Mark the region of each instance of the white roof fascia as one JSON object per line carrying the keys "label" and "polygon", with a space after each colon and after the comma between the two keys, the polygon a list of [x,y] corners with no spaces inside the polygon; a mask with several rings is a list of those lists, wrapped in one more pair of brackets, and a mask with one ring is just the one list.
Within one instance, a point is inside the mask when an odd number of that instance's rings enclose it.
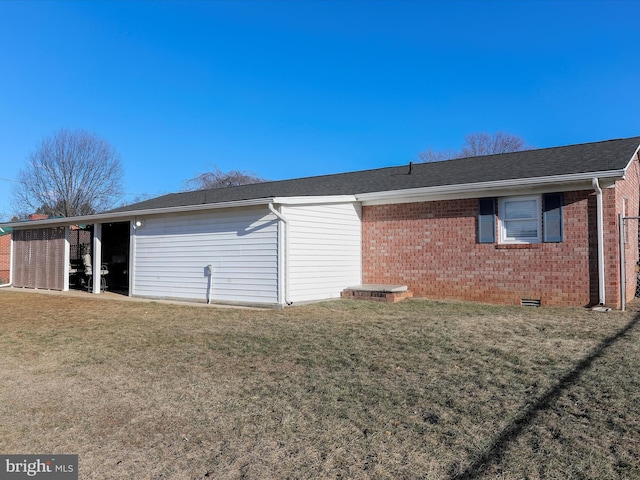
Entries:
{"label": "white roof fascia", "polygon": [[243,207],[261,205],[265,205],[273,202],[273,198],[261,198],[256,199],[217,203],[201,204],[149,209],[136,210],[71,217],[55,218],[40,220],[14,222],[3,224],[1,226],[23,229],[37,228],[51,226],[100,223],[121,219],[129,219],[137,217],[143,217],[151,215],[176,213],[218,209]]}
{"label": "white roof fascia", "polygon": [[283,205],[298,205],[321,204],[351,203],[357,202],[356,195],[331,195],[329,196],[311,196],[289,197],[277,197],[273,198],[273,203]]}
{"label": "white roof fascia", "polygon": [[516,189],[520,191],[526,190],[547,191],[564,191],[588,189],[592,189],[591,182],[592,178],[607,179],[624,179],[625,170],[608,171],[563,175],[548,177],[539,177],[524,179],[515,179],[454,185],[444,185],[432,187],[424,187],[411,189],[366,193],[356,195],[356,199],[366,205],[372,205],[386,203],[405,203],[415,201],[420,201],[480,197],[495,195],[501,191],[510,192]]}
{"label": "white roof fascia", "polygon": [[637,149],[635,151],[631,158],[624,169],[625,175],[626,176],[627,171],[636,157],[640,155],[640,144]]}

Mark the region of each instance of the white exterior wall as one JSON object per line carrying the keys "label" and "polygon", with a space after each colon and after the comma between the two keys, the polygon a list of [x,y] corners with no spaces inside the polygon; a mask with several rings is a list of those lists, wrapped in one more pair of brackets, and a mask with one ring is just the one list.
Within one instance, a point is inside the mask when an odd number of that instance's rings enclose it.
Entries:
{"label": "white exterior wall", "polygon": [[278,304],[278,220],[264,206],[144,217],[144,226],[133,230],[132,245],[133,269],[131,283],[131,294],[138,296],[184,299],[206,301],[208,292],[209,278],[205,271],[207,265],[213,265],[212,291],[211,295],[212,301],[273,304]]}
{"label": "white exterior wall", "polygon": [[281,212],[289,221],[288,236],[288,246],[289,298],[293,303],[297,302],[335,298],[339,297],[345,287],[361,284],[361,209],[358,203],[350,203],[315,205],[284,205]]}

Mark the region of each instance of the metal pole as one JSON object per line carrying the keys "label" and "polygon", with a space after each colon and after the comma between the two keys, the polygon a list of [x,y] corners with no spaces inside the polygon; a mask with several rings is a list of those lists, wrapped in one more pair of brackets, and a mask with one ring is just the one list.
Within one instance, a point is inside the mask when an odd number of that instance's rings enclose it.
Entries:
{"label": "metal pole", "polygon": [[620,260],[620,286],[621,310],[625,312],[626,306],[626,257],[624,235],[624,218],[622,214],[618,214],[619,228],[619,244],[620,252],[619,256]]}
{"label": "metal pole", "polygon": [[631,220],[640,220],[640,216],[625,216],[620,219],[621,215],[619,213],[620,246],[620,250],[621,286],[624,281],[624,291],[625,292],[621,291],[621,308],[624,312],[626,305],[626,252],[624,248],[625,243],[624,239],[624,235],[625,227],[622,221]]}

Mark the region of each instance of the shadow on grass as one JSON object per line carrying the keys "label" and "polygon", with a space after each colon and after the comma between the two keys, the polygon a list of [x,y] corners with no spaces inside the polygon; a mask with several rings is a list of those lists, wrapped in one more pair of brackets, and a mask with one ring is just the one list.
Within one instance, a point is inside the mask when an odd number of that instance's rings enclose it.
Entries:
{"label": "shadow on grass", "polygon": [[500,461],[507,447],[520,436],[523,430],[533,422],[539,413],[547,409],[560,395],[564,391],[576,383],[585,371],[589,369],[594,361],[600,357],[615,343],[624,336],[640,322],[640,312],[624,327],[614,334],[606,338],[587,356],[582,360],[569,372],[560,379],[557,384],[549,389],[536,401],[530,404],[500,433],[489,447],[471,464],[462,472],[453,476],[451,480],[468,480],[476,478],[483,474],[488,468]]}

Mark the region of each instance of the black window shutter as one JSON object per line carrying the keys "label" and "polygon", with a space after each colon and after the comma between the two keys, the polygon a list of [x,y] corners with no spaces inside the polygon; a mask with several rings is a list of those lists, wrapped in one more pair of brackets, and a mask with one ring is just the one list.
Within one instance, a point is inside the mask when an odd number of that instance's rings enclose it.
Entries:
{"label": "black window shutter", "polygon": [[563,242],[563,197],[562,193],[553,193],[543,195],[543,222],[544,242]]}
{"label": "black window shutter", "polygon": [[495,243],[495,198],[480,198],[479,201],[478,228],[478,243]]}

